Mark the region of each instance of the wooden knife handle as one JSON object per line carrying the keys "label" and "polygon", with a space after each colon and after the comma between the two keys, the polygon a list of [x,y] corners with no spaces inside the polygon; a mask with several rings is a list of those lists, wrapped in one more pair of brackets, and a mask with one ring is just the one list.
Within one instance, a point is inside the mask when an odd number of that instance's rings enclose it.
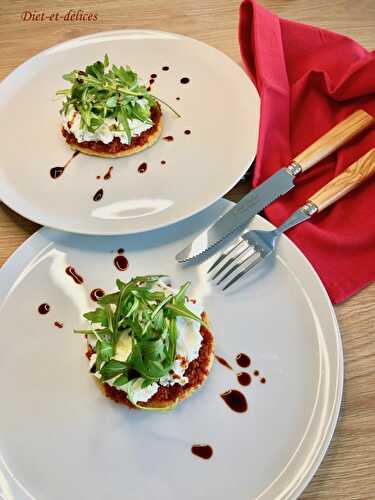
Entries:
{"label": "wooden knife handle", "polygon": [[342,145],[346,143],[356,135],[374,123],[374,117],[373,117],[363,110],[357,110],[335,126],[292,160],[301,165],[302,171],[306,171],[320,161],[338,149]]}
{"label": "wooden knife handle", "polygon": [[375,148],[373,148],[360,158],[311,197],[308,201],[314,203],[318,208],[318,213],[338,200],[375,174]]}

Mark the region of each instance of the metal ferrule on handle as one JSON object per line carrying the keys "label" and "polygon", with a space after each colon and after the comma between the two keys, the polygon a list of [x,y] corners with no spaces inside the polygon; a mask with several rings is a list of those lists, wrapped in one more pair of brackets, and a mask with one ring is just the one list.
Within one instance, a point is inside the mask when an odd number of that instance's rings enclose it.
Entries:
{"label": "metal ferrule on handle", "polygon": [[304,211],[308,216],[311,216],[318,211],[318,207],[314,202],[310,201],[309,201],[303,205],[300,210]]}
{"label": "metal ferrule on handle", "polygon": [[301,208],[297,210],[282,224],[275,230],[278,235],[284,232],[309,218],[314,214],[321,211],[343,197],[348,193],[367,180],[375,174],[375,148],[373,148],[351,165],[344,170],[341,174],[334,178],[310,198]]}
{"label": "metal ferrule on handle", "polygon": [[295,161],[292,161],[288,166],[286,169],[288,173],[294,177],[295,176],[302,172],[302,168],[300,164]]}

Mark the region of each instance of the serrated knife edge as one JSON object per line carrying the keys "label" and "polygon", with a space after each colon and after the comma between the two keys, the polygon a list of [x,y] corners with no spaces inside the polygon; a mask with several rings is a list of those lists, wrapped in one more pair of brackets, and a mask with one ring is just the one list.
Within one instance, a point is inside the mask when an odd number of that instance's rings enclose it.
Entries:
{"label": "serrated knife edge", "polygon": [[[231,209],[216,221],[213,225],[203,232],[197,237],[187,246],[176,255],[176,260],[181,263],[185,262],[203,255],[209,250],[213,249],[226,238],[235,232],[242,225],[250,221],[252,217],[278,198],[294,187],[294,175],[286,168],[281,169],[246,195]],[[223,226],[216,236],[212,234],[214,229]],[[284,179],[285,186],[281,183]],[[211,239],[209,236],[211,232]]]}

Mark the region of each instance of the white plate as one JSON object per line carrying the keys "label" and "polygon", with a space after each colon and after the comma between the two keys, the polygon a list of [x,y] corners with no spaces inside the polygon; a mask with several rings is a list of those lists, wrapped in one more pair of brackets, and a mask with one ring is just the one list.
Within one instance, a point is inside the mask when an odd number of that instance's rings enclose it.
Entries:
{"label": "white plate", "polygon": [[[85,36],[55,46],[35,56],[12,72],[0,85],[0,112],[3,119],[0,124],[2,143],[0,162],[0,199],[18,213],[41,224],[59,229],[86,234],[129,234],[162,227],[185,218],[210,205],[236,184],[254,159],[257,142],[259,115],[259,98],[255,88],[242,69],[223,53],[199,41],[179,35],[155,31],[123,30]],[[112,160],[78,155],[60,178],[53,180],[49,174],[51,167],[64,164],[72,153],[61,134],[60,110],[61,100],[54,99],[55,91],[69,86],[62,78],[63,74],[103,58],[107,52],[112,64],[130,64],[147,82],[152,73],[158,74],[151,90],[179,111],[183,117],[179,119],[163,106],[164,122],[163,136],[173,136],[174,142],[160,141],[151,148],[131,157]],[[111,180],[96,179],[103,176],[112,164],[114,168]],[[103,198],[97,202],[93,201],[94,194],[101,188],[105,191]],[[148,168],[144,175],[137,172],[142,162],[147,162]],[[184,76],[191,80],[187,85],[179,82]],[[191,130],[191,135],[185,135],[184,130]],[[164,65],[171,69],[163,72]]]}
{"label": "white plate", "polygon": [[[63,500],[70,498],[94,500],[111,499],[146,500],[237,499],[286,499],[297,498],[321,462],[334,430],[341,400],[343,377],[343,363],[340,336],[334,313],[325,290],[311,266],[297,248],[284,236],[280,241],[278,258],[273,268],[253,275],[230,293],[224,293],[208,281],[205,273],[209,262],[196,266],[181,267],[174,260],[174,255],[199,231],[224,212],[232,204],[222,199],[201,214],[168,229],[134,237],[106,237],[78,236],[46,229],[40,230],[17,250],[1,271],[0,393],[2,398],[0,417],[0,442],[2,481],[5,497],[17,500],[27,498]],[[209,314],[216,340],[217,352],[236,368],[232,372],[216,362],[204,387],[172,412],[159,415],[132,411],[105,398],[89,375],[83,339],[71,331],[80,324],[81,313],[95,306],[89,298],[90,290],[98,286],[110,291],[117,276],[124,279],[143,273],[169,273],[176,284],[190,279],[193,284],[189,295],[202,301]],[[253,376],[251,386],[240,388],[235,375],[240,369],[233,358],[241,351],[251,356],[251,372],[258,369],[261,376]],[[249,410],[242,414],[233,413],[218,395],[231,388],[241,389],[248,399]],[[189,449],[196,443],[208,443],[214,448],[213,458],[205,461],[193,455]],[[121,272],[114,269],[113,260],[119,247],[123,247],[129,262],[129,271]],[[69,263],[85,280],[83,285],[77,285],[63,271]],[[50,312],[42,317],[36,310],[44,301],[50,305]],[[252,224],[258,228],[270,228],[270,224],[258,216]],[[63,330],[54,326],[55,320],[64,322]],[[260,384],[260,377],[266,378],[266,384]]]}

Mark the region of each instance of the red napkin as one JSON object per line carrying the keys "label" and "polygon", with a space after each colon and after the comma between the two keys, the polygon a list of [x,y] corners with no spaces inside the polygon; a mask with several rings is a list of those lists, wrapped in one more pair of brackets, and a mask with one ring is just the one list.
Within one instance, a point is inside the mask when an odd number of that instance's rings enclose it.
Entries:
{"label": "red napkin", "polygon": [[[241,52],[245,68],[259,91],[261,98],[261,112],[258,148],[253,180],[254,188],[274,173],[330,128],[360,107],[375,117],[375,51],[369,52],[348,37],[315,27],[282,19],[251,0],[244,0],[240,6],[239,39]],[[302,251],[312,264],[323,282],[333,303],[341,302],[375,280],[375,176],[329,208],[289,231],[288,235]],[[371,127],[336,153],[296,178],[296,188],[270,205],[265,211],[267,217],[273,224],[278,225],[320,188],[375,145],[375,127]]]}

